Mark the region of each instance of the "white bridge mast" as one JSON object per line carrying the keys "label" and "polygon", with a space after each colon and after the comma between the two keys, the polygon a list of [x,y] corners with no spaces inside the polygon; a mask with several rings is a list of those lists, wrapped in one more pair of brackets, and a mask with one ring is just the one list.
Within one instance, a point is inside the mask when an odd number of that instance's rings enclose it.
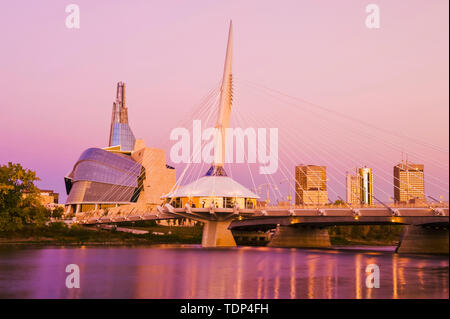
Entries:
{"label": "white bridge mast", "polygon": [[232,102],[232,97],[233,91],[232,84],[232,52],[233,46],[232,21],[230,20],[227,48],[226,53],[223,76],[220,93],[220,100],[218,116],[215,128],[216,128],[216,132],[214,153],[214,161],[213,165],[208,171],[207,175],[220,176],[226,176],[226,173],[224,169],[226,141],[226,130],[229,126]]}

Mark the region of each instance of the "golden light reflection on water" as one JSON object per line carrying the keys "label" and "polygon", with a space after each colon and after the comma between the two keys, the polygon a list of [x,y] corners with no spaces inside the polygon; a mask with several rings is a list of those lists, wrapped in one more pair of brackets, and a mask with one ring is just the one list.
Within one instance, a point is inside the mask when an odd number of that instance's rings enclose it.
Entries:
{"label": "golden light reflection on water", "polygon": [[[422,290],[425,283],[424,278],[424,274],[423,270],[427,264],[425,261],[423,261],[419,263],[417,267],[418,267],[418,273],[417,271],[418,277],[418,278],[420,285],[420,287]],[[403,270],[402,273],[403,275]]]}
{"label": "golden light reflection on water", "polygon": [[[263,274],[264,271],[264,278],[265,276],[266,258],[264,257],[258,260],[256,267],[256,273],[258,274],[257,281],[257,299],[261,299],[263,296],[262,297],[264,283]],[[259,247],[262,248],[267,248],[265,247]]]}
{"label": "golden light reflection on water", "polygon": [[261,276],[260,275],[257,279],[257,299],[261,299],[261,295],[262,287],[263,280]]}
{"label": "golden light reflection on water", "polygon": [[295,249],[291,249],[290,258],[291,263],[290,264],[290,297],[291,299],[295,299],[296,297],[296,262],[295,258],[296,258],[295,254],[296,250]]}
{"label": "golden light reflection on water", "polygon": [[360,299],[362,298],[361,289],[361,261],[362,255],[358,253],[355,257],[355,297],[356,299]]}
{"label": "golden light reflection on water", "polygon": [[314,296],[315,280],[316,276],[315,274],[316,270],[317,256],[315,255],[310,255],[307,261],[308,265],[308,298],[313,300]]}
{"label": "golden light reflection on water", "polygon": [[328,273],[326,285],[327,297],[328,299],[332,299],[333,297],[333,284],[335,264],[335,260],[330,258],[327,263],[327,275]]}
{"label": "golden light reflection on water", "polygon": [[[0,298],[10,297],[51,298],[237,298],[396,298],[448,298],[448,256],[407,256],[384,252],[375,254],[363,252],[346,251],[336,252],[296,249],[246,248],[205,250],[195,246],[179,247],[96,248],[87,247],[0,250]],[[81,289],[66,289],[65,284],[67,264],[79,264],[81,277]],[[368,264],[377,264],[380,269],[380,288],[367,288],[365,282],[368,274],[365,270]]]}
{"label": "golden light reflection on water", "polygon": [[[330,299],[335,298],[403,298],[413,296],[425,296],[429,293],[440,296],[443,292],[448,294],[448,277],[443,272],[449,263],[438,259],[434,262],[422,257],[407,258],[397,254],[373,254],[346,252],[338,254],[325,251],[313,251],[297,249],[272,250],[265,248],[239,249],[205,251],[200,249],[183,249],[173,252],[173,249],[147,250],[139,250],[139,254],[132,253],[130,258],[115,259],[114,250],[102,252],[102,260],[106,264],[98,263],[96,267],[104,271],[102,289],[112,291],[120,287],[127,289],[133,288],[135,298],[271,298],[275,299],[282,298],[326,298]],[[366,279],[368,274],[365,270],[368,264],[377,264],[380,268],[380,288],[366,288]],[[76,255],[79,261],[89,257],[90,249],[80,249]],[[119,277],[130,276],[133,280],[123,281],[122,286],[117,284],[117,275],[120,268]],[[71,298],[84,297],[74,290],[67,296]],[[437,267],[442,269],[437,278],[431,270]],[[436,285],[430,285],[429,280],[433,274]],[[83,272],[93,271],[88,268],[82,268]],[[135,265],[130,270],[127,265]]]}
{"label": "golden light reflection on water", "polygon": [[280,261],[277,257],[275,265],[275,275],[274,292],[274,299],[278,299],[279,297],[280,279]]}
{"label": "golden light reflection on water", "polygon": [[398,299],[398,285],[397,281],[398,267],[398,257],[397,255],[393,255],[392,264],[392,271],[393,293],[392,298],[394,299]]}
{"label": "golden light reflection on water", "polygon": [[242,280],[243,262],[243,256],[244,250],[239,250],[238,255],[237,274],[237,288],[236,297],[237,299],[241,299],[242,297]]}
{"label": "golden light reflection on water", "polygon": [[401,291],[402,288],[406,283],[404,271],[404,267],[400,265],[398,268],[398,286]]}

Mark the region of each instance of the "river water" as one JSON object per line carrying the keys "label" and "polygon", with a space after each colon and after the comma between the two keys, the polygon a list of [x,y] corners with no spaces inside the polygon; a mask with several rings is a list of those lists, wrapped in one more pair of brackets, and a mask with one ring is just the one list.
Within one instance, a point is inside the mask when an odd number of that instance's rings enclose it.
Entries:
{"label": "river water", "polygon": [[[392,247],[378,247],[376,251],[363,251],[356,248],[349,250],[316,250],[257,247],[241,247],[226,249],[205,249],[195,245],[157,245],[159,246],[117,247],[34,247],[0,246],[0,298],[216,298],[434,298],[449,298],[449,256],[411,255],[400,255],[392,253]],[[79,265],[80,288],[66,288],[66,267],[69,263]],[[366,267],[369,263],[379,266],[379,288],[366,288]]]}

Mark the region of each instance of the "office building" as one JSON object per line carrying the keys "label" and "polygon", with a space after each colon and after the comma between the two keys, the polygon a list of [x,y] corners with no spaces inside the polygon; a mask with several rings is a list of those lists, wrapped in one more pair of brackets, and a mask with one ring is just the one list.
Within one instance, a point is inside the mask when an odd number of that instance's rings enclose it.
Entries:
{"label": "office building", "polygon": [[394,166],[394,201],[398,203],[415,203],[420,202],[426,200],[424,190],[424,164],[403,163],[403,162]]}
{"label": "office building", "polygon": [[328,203],[327,181],[326,172],[326,166],[308,165],[300,165],[295,167],[295,177],[296,181],[295,185],[296,195],[296,205],[322,205]]}
{"label": "office building", "polygon": [[360,196],[360,179],[358,175],[353,175],[349,173],[347,173],[346,178],[346,202],[349,204],[355,205],[359,205],[361,203]]}
{"label": "office building", "polygon": [[373,174],[371,168],[364,167],[356,169],[356,175],[354,175],[347,173],[346,178],[346,202],[353,205],[372,205],[374,197]]}
{"label": "office building", "polygon": [[373,176],[372,169],[370,168],[365,167],[363,168],[359,168],[358,171],[360,194],[359,199],[360,197],[361,204],[366,205],[372,205],[373,203]]}

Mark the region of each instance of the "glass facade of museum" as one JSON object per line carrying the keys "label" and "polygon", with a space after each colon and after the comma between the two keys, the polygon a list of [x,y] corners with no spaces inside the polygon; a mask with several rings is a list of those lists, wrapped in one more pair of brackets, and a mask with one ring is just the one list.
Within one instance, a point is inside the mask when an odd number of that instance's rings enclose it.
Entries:
{"label": "glass facade of museum", "polygon": [[132,151],[134,147],[135,141],[135,137],[128,123],[113,123],[112,126],[110,141],[110,146],[120,145],[122,151]]}
{"label": "glass facade of museum", "polygon": [[135,202],[137,199],[142,188],[142,181],[144,177],[144,171],[142,166],[136,162],[128,155],[109,152],[105,150],[97,148],[90,148],[83,152],[70,173],[65,177],[66,189],[68,196],[66,204],[73,207],[73,212],[77,211],[85,211],[97,208],[103,208],[98,205],[104,206],[113,204]]}

